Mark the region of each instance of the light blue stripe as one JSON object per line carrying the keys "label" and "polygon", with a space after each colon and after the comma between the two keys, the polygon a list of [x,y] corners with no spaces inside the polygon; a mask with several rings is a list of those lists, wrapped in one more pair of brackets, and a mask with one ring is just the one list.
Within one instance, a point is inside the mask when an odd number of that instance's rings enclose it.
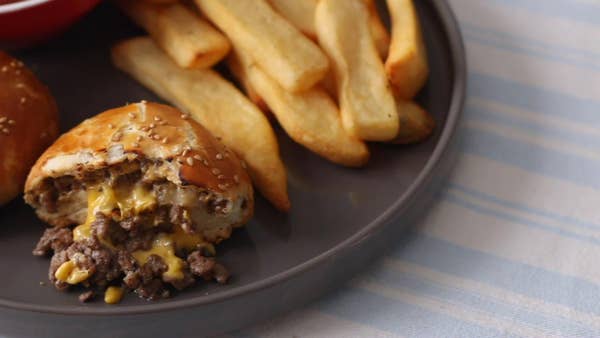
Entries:
{"label": "light blue stripe", "polygon": [[[600,315],[600,286],[587,281],[525,264],[504,259],[479,251],[461,247],[446,241],[423,234],[412,233],[404,237],[397,249],[390,253],[392,257],[404,260],[455,276],[485,283],[500,288],[552,303],[561,304],[582,312]],[[533,246],[536,240],[532,239]]]}
{"label": "light blue stripe", "polygon": [[558,62],[584,69],[587,69],[595,71],[600,71],[600,66],[594,63],[577,60],[572,59],[559,54],[539,52],[526,47],[516,46],[513,44],[508,44],[500,41],[496,41],[480,37],[472,31],[467,29],[463,31],[467,44],[472,41],[485,45],[517,53],[535,57],[544,60]]}
{"label": "light blue stripe", "polygon": [[461,21],[460,25],[463,30],[467,30],[475,33],[484,34],[491,38],[497,39],[501,39],[505,41],[510,41],[524,47],[533,46],[547,50],[550,53],[568,53],[572,55],[577,55],[593,59],[596,59],[600,57],[600,53],[588,50],[557,44],[548,43],[534,38],[525,37],[519,34],[515,34],[507,32],[498,31],[484,26],[472,24],[467,22]]}
{"label": "light blue stripe", "polygon": [[594,24],[600,24],[600,7],[583,3],[578,3],[573,1],[563,0],[491,0],[494,2],[504,5],[519,7],[523,8],[547,15],[562,18]]}
{"label": "light blue stripe", "polygon": [[507,200],[501,199],[474,189],[455,183],[448,183],[449,188],[455,189],[479,199],[485,200],[502,206],[535,215],[549,218],[560,222],[574,225],[589,229],[600,230],[600,225],[582,221],[573,217],[564,215],[526,206]]}
{"label": "light blue stripe", "polygon": [[492,76],[474,72],[469,73],[469,94],[475,96],[499,102],[513,105],[521,108],[588,124],[594,126],[600,127],[600,96],[598,101],[579,98],[556,91],[539,88],[534,86],[526,85]]}
{"label": "light blue stripe", "polygon": [[520,142],[492,133],[469,128],[463,128],[461,138],[463,150],[469,154],[473,154],[508,164],[533,172],[568,181],[584,186],[600,189],[600,163],[575,155],[548,149],[531,144]]}
{"label": "light blue stripe", "polygon": [[491,314],[495,317],[499,318],[520,324],[524,326],[548,330],[556,333],[580,336],[582,335],[591,337],[595,334],[594,329],[584,324],[576,323],[569,319],[556,316],[547,315],[525,309],[517,305],[509,304],[494,300],[480,294],[476,294],[463,290],[446,286],[420,278],[411,274],[402,273],[389,269],[378,269],[375,272],[370,274],[374,280],[390,288],[406,288],[414,291],[415,293],[424,295],[455,304],[465,305],[475,309],[481,310]]}
{"label": "light blue stripe", "polygon": [[545,224],[540,222],[532,221],[523,217],[496,210],[473,203],[461,198],[450,192],[448,192],[442,195],[443,200],[460,206],[469,210],[485,215],[523,225],[528,227],[540,229],[559,235],[563,237],[581,241],[597,246],[600,245],[600,240],[593,237],[581,235],[574,232],[557,227]]}
{"label": "light blue stripe", "polygon": [[426,310],[417,306],[388,298],[363,290],[353,288],[333,295],[325,301],[320,302],[317,306],[322,312],[385,331],[405,336],[416,337],[508,337],[505,333],[483,327],[445,315]]}
{"label": "light blue stripe", "polygon": [[470,121],[484,121],[499,124],[526,131],[532,134],[541,135],[554,140],[560,139],[587,149],[596,151],[600,150],[600,137],[591,135],[587,133],[578,131],[574,131],[556,126],[541,125],[537,123],[522,119],[519,115],[507,115],[501,112],[485,109],[481,107],[472,105],[468,101],[465,110],[465,117]]}

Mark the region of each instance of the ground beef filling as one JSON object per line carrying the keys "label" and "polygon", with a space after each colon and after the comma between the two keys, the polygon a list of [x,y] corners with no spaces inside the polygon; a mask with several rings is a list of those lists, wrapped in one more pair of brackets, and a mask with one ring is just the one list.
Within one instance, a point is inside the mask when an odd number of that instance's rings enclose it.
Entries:
{"label": "ground beef filling", "polygon": [[[57,279],[55,275],[58,268],[67,261],[73,261],[77,268],[89,271],[89,277],[79,284],[94,290],[103,290],[112,285],[120,285],[146,299],[157,299],[169,297],[172,291],[184,289],[194,284],[198,278],[206,280],[214,280],[219,283],[225,283],[229,276],[228,271],[205,252],[198,250],[187,252],[182,251],[175,254],[183,261],[183,278],[174,280],[165,278],[162,274],[168,269],[167,265],[159,255],[151,255],[142,266],[138,263],[131,253],[140,250],[149,250],[157,233],[173,233],[174,224],[182,224],[185,228],[185,222],[181,222],[181,207],[161,207],[146,215],[140,215],[117,222],[101,213],[96,214],[95,221],[91,224],[92,237],[74,243],[71,228],[50,228],[46,230],[33,251],[36,256],[52,255],[48,276],[57,289],[62,290],[66,289],[71,285]],[[80,297],[80,301],[87,302],[94,297],[95,291],[86,291]],[[108,238],[112,244],[112,248],[105,245]]]}

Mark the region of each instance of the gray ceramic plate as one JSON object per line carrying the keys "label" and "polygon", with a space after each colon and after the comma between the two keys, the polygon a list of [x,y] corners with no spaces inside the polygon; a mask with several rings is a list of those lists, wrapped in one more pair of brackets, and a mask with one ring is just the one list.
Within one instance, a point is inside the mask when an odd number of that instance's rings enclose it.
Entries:
{"label": "gray ceramic plate", "polygon": [[[130,295],[119,306],[109,306],[99,302],[84,305],[78,304],[76,292],[61,293],[48,286],[40,286],[39,281],[45,281],[49,260],[32,257],[31,250],[45,227],[20,199],[0,211],[0,336],[67,337],[199,336],[233,329],[282,313],[307,302],[340,284],[362,268],[388,244],[397,241],[403,229],[415,215],[424,211],[428,201],[451,164],[453,140],[465,93],[465,60],[460,34],[446,1],[422,0],[417,2],[429,51],[431,78],[418,99],[435,117],[438,123],[437,134],[424,144],[403,147],[378,145],[372,147],[372,159],[367,168],[356,170],[334,166],[303,149],[280,133],[281,152],[288,169],[292,211],[287,215],[279,214],[259,197],[254,220],[217,249],[220,257],[234,275],[227,286],[202,284],[165,301],[147,302]],[[155,96],[112,67],[108,55],[109,46],[118,39],[140,33],[109,4],[104,4],[59,40],[18,54],[47,83],[56,97],[62,114],[61,128],[66,131],[85,118],[110,108],[142,99],[156,100]]]}

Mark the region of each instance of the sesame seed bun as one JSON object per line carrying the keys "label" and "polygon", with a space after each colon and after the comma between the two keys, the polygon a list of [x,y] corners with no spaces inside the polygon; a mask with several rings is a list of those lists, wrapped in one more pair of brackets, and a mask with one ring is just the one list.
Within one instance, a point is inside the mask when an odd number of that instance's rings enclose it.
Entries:
{"label": "sesame seed bun", "polygon": [[[192,188],[197,192],[209,193],[219,201],[225,201],[227,206],[217,214],[203,212],[207,209],[203,202],[196,199],[183,206],[191,210],[196,226],[222,229],[226,235],[235,227],[244,223],[251,217],[253,209],[253,192],[250,180],[238,157],[210,134],[204,127],[178,110],[169,106],[144,101],[107,111],[84,121],[60,137],[38,160],[29,174],[25,187],[25,200],[36,209],[38,216],[52,225],[63,226],[83,223],[87,204],[81,203],[82,198],[58,198],[56,208],[49,208],[40,202],[40,196],[50,181],[68,177],[79,182],[78,186],[89,184],[86,180],[91,174],[118,168],[130,167],[135,164],[135,170],[141,171],[144,183],[168,182],[178,194],[181,190]],[[176,204],[182,199],[173,194],[172,200],[164,202]]]}
{"label": "sesame seed bun", "polygon": [[27,173],[38,157],[54,140],[58,134],[58,113],[56,104],[48,89],[19,61],[0,51],[0,205],[4,204],[17,196],[22,189]]}

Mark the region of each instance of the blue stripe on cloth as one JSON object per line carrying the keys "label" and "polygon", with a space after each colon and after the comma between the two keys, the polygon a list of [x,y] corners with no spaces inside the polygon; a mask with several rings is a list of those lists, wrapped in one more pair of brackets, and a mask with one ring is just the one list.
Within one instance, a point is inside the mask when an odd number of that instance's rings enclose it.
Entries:
{"label": "blue stripe on cloth", "polygon": [[404,336],[419,337],[507,337],[505,333],[483,327],[445,315],[429,311],[416,306],[396,300],[390,299],[374,293],[360,289],[352,288],[337,292],[318,303],[317,307],[320,311],[382,330]]}
{"label": "blue stripe on cloth", "polygon": [[513,105],[527,110],[539,112],[600,127],[600,96],[598,101],[574,97],[570,95],[555,91],[540,88],[475,72],[471,72],[469,76],[469,94],[475,96]]}
{"label": "blue stripe on cloth", "polygon": [[550,53],[537,51],[530,48],[500,41],[487,39],[482,37],[470,30],[464,29],[464,36],[466,39],[467,45],[472,41],[480,44],[506,50],[512,52],[526,55],[549,61],[557,62],[581,68],[600,72],[600,65],[597,63],[579,60],[567,57],[563,54],[557,53]]}
{"label": "blue stripe on cloth", "polygon": [[450,192],[441,195],[445,201],[455,204],[472,211],[499,219],[505,220],[530,227],[545,230],[566,238],[574,239],[594,245],[600,245],[600,240],[596,238],[578,234],[577,233],[539,222],[533,221],[523,217],[485,207],[468,201],[455,195]]}
{"label": "blue stripe on cloth", "polygon": [[458,246],[452,243],[423,234],[412,233],[404,237],[400,246],[391,253],[392,257],[404,260],[452,275],[485,283],[500,288],[553,303],[564,305],[579,311],[597,315],[600,314],[600,286],[584,280],[550,271],[533,266],[501,258],[482,252]]}
{"label": "blue stripe on cloth", "polygon": [[393,288],[403,287],[414,291],[415,293],[425,295],[455,304],[463,304],[475,309],[483,311],[490,314],[495,317],[511,321],[522,326],[548,330],[554,332],[574,336],[594,336],[594,329],[582,324],[576,323],[568,319],[555,316],[550,316],[530,311],[514,305],[492,300],[484,295],[476,294],[463,290],[448,287],[408,274],[381,268],[370,274],[374,280],[388,287]]}
{"label": "blue stripe on cloth", "polygon": [[522,34],[499,31],[483,26],[461,21],[460,25],[463,31],[468,31],[482,35],[486,35],[492,39],[498,39],[525,47],[534,47],[543,49],[549,53],[556,54],[567,54],[585,57],[595,60],[600,57],[600,52],[599,52],[557,44],[545,42],[534,38],[529,38],[522,35]]}
{"label": "blue stripe on cloth", "polygon": [[462,148],[466,153],[473,154],[516,166],[529,171],[573,182],[580,185],[600,189],[600,162],[586,159],[576,155],[560,151],[551,150],[543,147],[518,141],[492,133],[469,128],[463,128],[461,138]]}
{"label": "blue stripe on cloth", "polygon": [[567,0],[545,0],[541,1],[537,0],[491,0],[494,2],[504,5],[524,8],[530,10],[547,15],[577,21],[600,25],[600,6]]}
{"label": "blue stripe on cloth", "polygon": [[552,125],[541,125],[535,122],[525,120],[516,115],[508,115],[495,111],[472,105],[467,103],[464,113],[467,119],[473,121],[485,121],[503,125],[518,129],[524,130],[534,134],[551,137],[553,139],[561,139],[577,145],[582,148],[596,150],[600,150],[600,138],[596,135],[591,135],[587,133]]}
{"label": "blue stripe on cloth", "polygon": [[470,195],[476,198],[497,204],[501,206],[509,208],[539,216],[545,217],[564,223],[570,224],[589,229],[600,230],[600,224],[591,223],[580,220],[573,217],[526,206],[507,200],[498,198],[489,194],[455,183],[448,183],[448,187]]}

